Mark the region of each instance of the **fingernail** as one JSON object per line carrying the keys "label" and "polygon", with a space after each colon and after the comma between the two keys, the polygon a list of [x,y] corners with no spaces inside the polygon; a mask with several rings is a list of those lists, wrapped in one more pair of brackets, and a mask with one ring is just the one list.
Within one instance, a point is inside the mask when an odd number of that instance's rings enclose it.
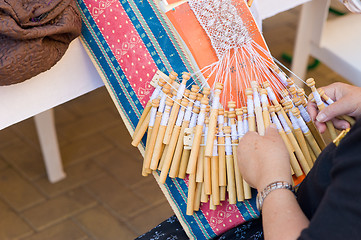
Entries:
{"label": "fingernail", "polygon": [[317,121],[322,122],[326,119],[326,115],[323,113],[319,113],[316,118]]}

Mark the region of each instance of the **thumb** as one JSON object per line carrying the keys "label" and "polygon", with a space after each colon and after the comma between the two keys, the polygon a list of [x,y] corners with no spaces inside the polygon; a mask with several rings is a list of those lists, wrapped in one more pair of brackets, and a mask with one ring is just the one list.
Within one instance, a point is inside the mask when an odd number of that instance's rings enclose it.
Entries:
{"label": "thumb", "polygon": [[342,98],[337,101],[321,110],[316,117],[316,120],[320,122],[325,122],[330,120],[338,116],[350,113],[351,111],[352,113],[352,105],[348,103],[347,99],[343,98]]}

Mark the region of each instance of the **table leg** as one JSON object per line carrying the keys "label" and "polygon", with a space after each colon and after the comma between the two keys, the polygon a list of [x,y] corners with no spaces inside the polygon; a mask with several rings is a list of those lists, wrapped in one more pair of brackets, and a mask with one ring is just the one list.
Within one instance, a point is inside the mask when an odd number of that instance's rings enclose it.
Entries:
{"label": "table leg", "polygon": [[35,123],[40,143],[45,165],[49,181],[52,183],[54,183],[63,179],[67,176],[63,170],[63,168],[59,148],[57,138],[55,126],[54,121],[54,114],[53,109],[48,109],[50,110],[45,111],[34,116]]}

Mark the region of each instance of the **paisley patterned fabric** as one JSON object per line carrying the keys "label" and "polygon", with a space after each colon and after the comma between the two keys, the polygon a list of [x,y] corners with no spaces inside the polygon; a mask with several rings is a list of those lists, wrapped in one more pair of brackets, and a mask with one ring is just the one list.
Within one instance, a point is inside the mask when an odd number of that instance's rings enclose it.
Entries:
{"label": "paisley patterned fabric", "polygon": [[18,83],[26,80],[40,73],[49,69],[59,61],[67,49],[70,42],[81,34],[81,19],[74,1],[70,0],[0,0],[0,85],[8,85]]}

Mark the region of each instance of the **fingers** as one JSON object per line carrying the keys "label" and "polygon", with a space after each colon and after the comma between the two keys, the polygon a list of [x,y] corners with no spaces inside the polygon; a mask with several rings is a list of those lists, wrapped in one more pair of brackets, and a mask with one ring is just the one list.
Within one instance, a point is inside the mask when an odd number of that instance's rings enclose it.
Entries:
{"label": "fingers", "polygon": [[321,122],[318,122],[316,119],[314,122],[316,127],[321,134],[322,134],[326,131],[327,127],[325,123]]}
{"label": "fingers", "polygon": [[317,113],[318,115],[318,110],[317,106],[315,102],[309,101],[307,104],[307,111],[309,114],[312,120],[315,121],[316,119]]}
{"label": "fingers", "polygon": [[354,111],[353,106],[353,105],[349,103],[349,102],[346,98],[342,98],[325,108],[317,114],[316,119],[317,121],[321,122],[325,122],[330,120],[338,116],[344,115],[345,114],[349,114],[349,113]]}
{"label": "fingers", "polygon": [[336,128],[340,130],[344,130],[345,129],[350,128],[350,123],[345,120],[340,119],[336,118],[335,118],[331,120],[333,121],[332,122],[335,127]]}

